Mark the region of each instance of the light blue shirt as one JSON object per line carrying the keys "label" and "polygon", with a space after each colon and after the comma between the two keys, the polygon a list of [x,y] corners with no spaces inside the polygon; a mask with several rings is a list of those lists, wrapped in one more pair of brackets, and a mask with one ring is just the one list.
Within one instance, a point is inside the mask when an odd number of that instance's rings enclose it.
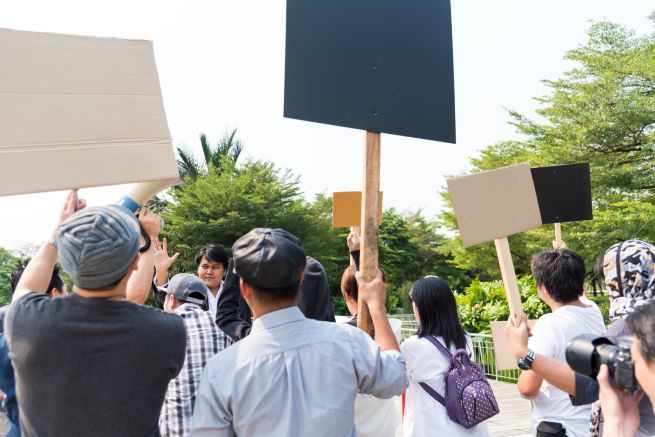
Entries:
{"label": "light blue shirt", "polygon": [[386,399],[401,394],[408,384],[404,357],[396,350],[381,352],[379,347],[366,333],[348,325],[308,320],[297,307],[290,307],[263,315],[255,320],[250,335],[214,356],[207,364],[201,380],[193,416],[192,437],[217,436],[354,436],[354,408],[357,391]]}

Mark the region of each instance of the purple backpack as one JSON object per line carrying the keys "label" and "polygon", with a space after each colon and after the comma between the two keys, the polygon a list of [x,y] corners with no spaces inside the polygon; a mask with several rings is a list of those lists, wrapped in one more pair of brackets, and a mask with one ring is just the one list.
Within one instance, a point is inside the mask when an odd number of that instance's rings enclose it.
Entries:
{"label": "purple backpack", "polygon": [[487,419],[499,413],[498,405],[492,390],[481,367],[472,361],[465,349],[458,349],[454,356],[433,336],[424,336],[452,362],[451,367],[445,372],[445,398],[428,385],[422,382],[418,384],[432,397],[444,406],[450,419],[468,429]]}

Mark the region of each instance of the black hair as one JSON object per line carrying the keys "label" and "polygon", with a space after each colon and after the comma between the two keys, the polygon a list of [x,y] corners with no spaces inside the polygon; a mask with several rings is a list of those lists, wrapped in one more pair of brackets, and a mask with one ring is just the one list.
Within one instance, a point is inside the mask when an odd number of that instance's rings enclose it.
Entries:
{"label": "black hair", "polygon": [[94,288],[90,289],[90,288],[87,290],[96,291],[106,291],[115,289],[128,273],[129,269],[125,273],[125,274],[115,281],[109,284],[102,286],[98,288]]}
{"label": "black hair", "polygon": [[[60,274],[60,267],[56,264],[53,269],[53,271],[50,282],[48,286],[47,290],[34,290],[37,291],[44,292],[51,296],[53,288],[63,292],[64,282]],[[11,284],[12,294],[13,294],[24,271],[30,261],[29,259],[18,262],[11,274]]]}
{"label": "black hair", "polygon": [[543,285],[554,300],[560,303],[567,303],[573,301],[582,295],[585,277],[585,267],[583,259],[576,253],[568,249],[545,250],[533,256],[531,263],[532,273],[538,287]]}
{"label": "black hair", "polygon": [[355,266],[351,265],[345,269],[342,275],[341,282],[341,291],[354,301],[358,301],[358,285],[356,279],[355,272],[356,274]]}
{"label": "black hair", "polygon": [[467,335],[460,323],[458,317],[456,301],[453,293],[445,281],[435,276],[428,276],[415,282],[412,287],[409,294],[410,299],[416,306],[420,320],[417,334],[420,338],[428,335],[441,336],[449,349],[453,343],[458,348],[466,348]]}
{"label": "black hair", "polygon": [[200,249],[197,253],[195,257],[195,261],[198,266],[204,258],[211,262],[221,263],[226,271],[227,271],[229,260],[228,254],[222,246],[217,244],[210,244]]}
{"label": "black hair", "polygon": [[651,300],[646,303],[640,305],[635,308],[633,313],[626,318],[626,322],[631,332],[639,341],[639,347],[640,351],[648,363],[655,361],[655,301]]}
{"label": "black hair", "polygon": [[299,282],[285,287],[273,288],[264,288],[256,286],[252,284],[247,283],[253,290],[259,300],[269,304],[284,301],[291,301],[297,299],[301,283]]}
{"label": "black hair", "polygon": [[604,254],[599,257],[599,258],[595,263],[592,269],[587,273],[586,278],[588,282],[591,287],[594,296],[598,295],[598,291],[602,295],[606,287],[604,275]]}
{"label": "black hair", "polygon": [[[342,275],[340,286],[341,286],[341,291],[343,292],[353,300],[356,301],[358,300],[358,284],[356,278],[356,271],[357,273],[356,266],[352,265],[345,269]],[[383,269],[379,269],[382,274],[382,279],[386,284],[386,275]]]}

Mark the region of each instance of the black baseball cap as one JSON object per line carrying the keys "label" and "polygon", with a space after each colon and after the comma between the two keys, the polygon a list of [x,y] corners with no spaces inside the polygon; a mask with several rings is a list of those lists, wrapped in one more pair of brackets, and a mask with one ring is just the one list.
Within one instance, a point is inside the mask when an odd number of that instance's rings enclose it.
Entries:
{"label": "black baseball cap", "polygon": [[300,284],[306,261],[306,257],[299,240],[292,234],[282,229],[255,228],[237,240],[233,246],[233,252],[234,268],[237,274],[246,282],[256,287],[267,289],[283,288]]}
{"label": "black baseball cap", "polygon": [[192,303],[200,305],[204,305],[207,299],[208,289],[204,282],[198,277],[191,274],[181,273],[174,276],[169,282],[166,292],[174,296],[178,300],[184,302]]}

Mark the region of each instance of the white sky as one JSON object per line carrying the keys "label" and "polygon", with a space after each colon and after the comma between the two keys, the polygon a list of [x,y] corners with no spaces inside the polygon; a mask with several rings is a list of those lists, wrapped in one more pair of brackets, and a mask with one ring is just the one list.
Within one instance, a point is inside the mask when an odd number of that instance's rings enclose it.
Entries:
{"label": "white sky", "polygon": [[[0,2],[0,28],[153,40],[170,131],[175,144],[188,143],[200,154],[198,135],[203,130],[214,142],[226,127],[237,127],[245,146],[244,156],[269,160],[300,175],[302,188],[309,198],[318,192],[361,190],[363,131],[283,118],[285,2],[281,0],[206,0],[188,1],[114,0],[74,1],[4,0]],[[556,78],[572,66],[561,59],[566,51],[584,42],[589,22],[608,18],[644,33],[654,30],[646,18],[655,8],[653,0],[541,0],[452,0],[458,144],[454,145],[383,134],[381,182],[386,207],[408,210],[423,209],[426,216],[433,217],[441,208],[438,192],[445,183],[445,176],[465,172],[477,150],[498,141],[516,137],[504,108],[511,108],[530,115],[537,105],[532,99],[547,92],[540,80]],[[15,248],[46,239],[65,193],[59,192],[0,198],[0,247]],[[90,205],[112,203],[127,190],[124,185],[80,190]]]}

